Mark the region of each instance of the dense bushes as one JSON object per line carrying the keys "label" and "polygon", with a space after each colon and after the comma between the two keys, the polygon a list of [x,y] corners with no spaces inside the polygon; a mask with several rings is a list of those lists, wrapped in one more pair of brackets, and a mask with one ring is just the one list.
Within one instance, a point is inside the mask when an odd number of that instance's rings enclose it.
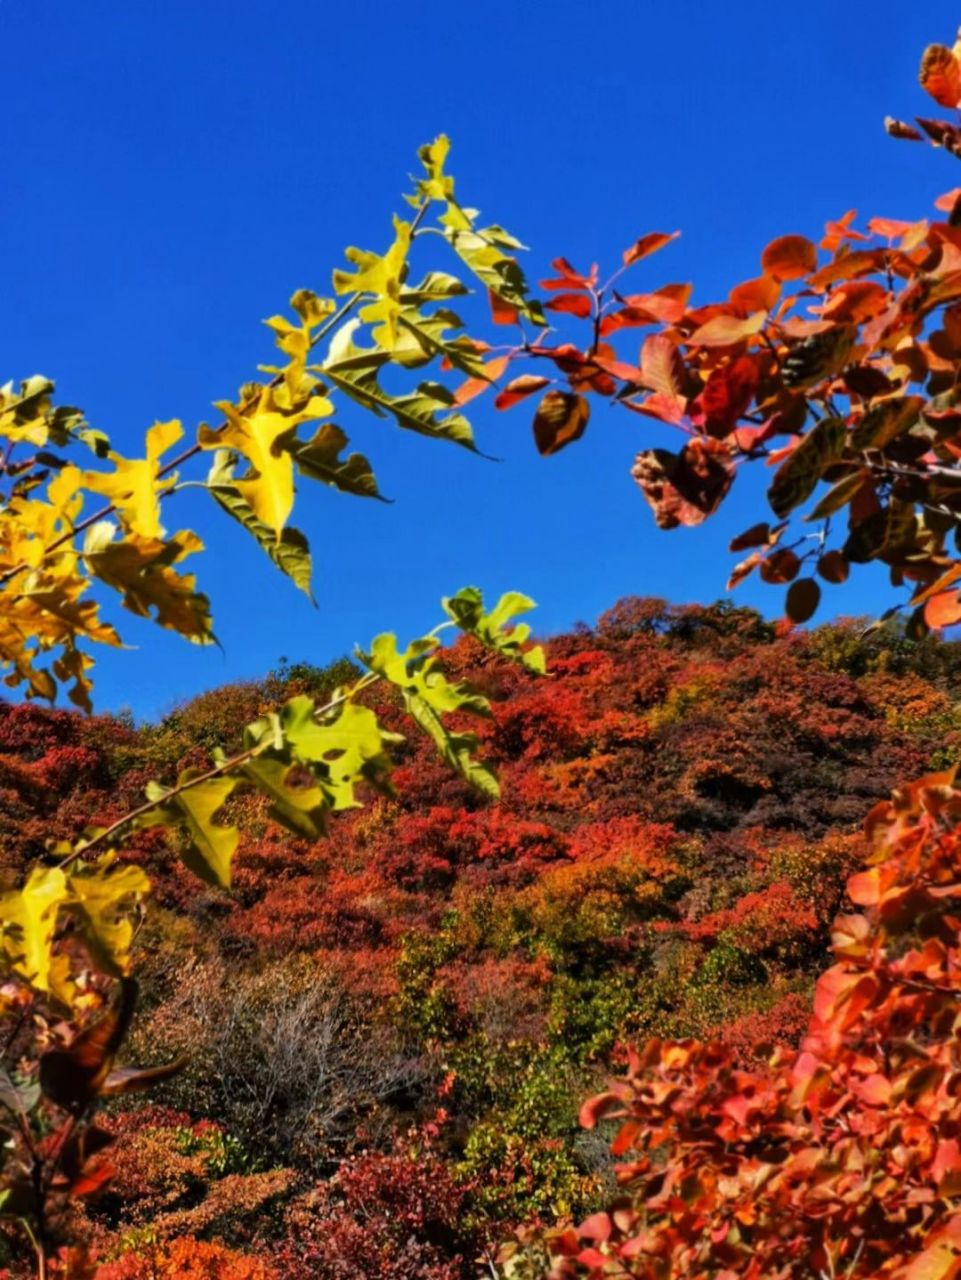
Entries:
{"label": "dense bushes", "polygon": [[[271,823],[262,800],[230,802],[244,834],[232,893],[197,887],[158,839],[135,835],[121,856],[151,864],[156,900],[136,941],[143,994],[129,1053],[154,1062],[189,1047],[191,1064],[157,1096],[165,1105],[108,1117],[118,1136],[113,1180],[91,1197],[62,1239],[85,1239],[103,1280],[215,1274],[257,1280],[289,1275],[444,1280],[467,1275],[517,1221],[581,1220],[609,1196],[612,1173],[604,1139],[577,1126],[578,1102],[619,1059],[619,1044],[652,1036],[720,1038],[739,1069],[754,1070],[771,1044],[795,1044],[825,952],[825,927],[842,902],[844,882],[861,856],[856,825],[897,780],[959,758],[961,718],[950,689],[961,662],[959,647],[841,623],[805,634],[774,628],[747,610],[624,600],[597,625],[550,641],[548,679],[488,666],[469,642],[452,650],[450,668],[504,698],[481,731],[503,781],[503,805],[487,807],[412,741],[398,749],[397,800],[375,797],[364,810],[339,816],[322,844],[308,847]],[[5,871],[14,876],[50,832],[74,835],[90,819],[108,820],[134,801],[146,777],[205,759],[213,743],[287,688],[327,687],[345,671],[286,665],[264,681],[193,701],[153,728],[0,705],[0,826],[9,833]],[[6,1066],[17,1067],[15,1034]]]}

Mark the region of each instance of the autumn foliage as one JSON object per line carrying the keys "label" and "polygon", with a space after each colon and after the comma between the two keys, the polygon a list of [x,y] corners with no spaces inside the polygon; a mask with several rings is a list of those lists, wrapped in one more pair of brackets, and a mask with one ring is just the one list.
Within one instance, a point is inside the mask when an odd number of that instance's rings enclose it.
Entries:
{"label": "autumn foliage", "polygon": [[624,1199],[550,1240],[551,1276],[799,1276],[811,1275],[949,1277],[961,1270],[961,1220],[955,1208],[961,1169],[958,1094],[958,894],[960,793],[951,770],[903,788],[873,809],[866,823],[869,867],[848,879],[847,894],[855,909],[836,916],[831,934],[835,964],[817,979],[812,1014],[799,1049],[771,1048],[766,1062],[747,1070],[730,1048],[718,1043],[652,1040],[630,1055],[627,1077],[584,1105],[581,1120],[589,1128],[611,1116],[620,1119],[613,1146]]}
{"label": "autumn foliage", "polygon": [[[590,1219],[612,1192],[607,1138],[579,1129],[578,1105],[619,1063],[619,1045],[651,1036],[720,1039],[731,1070],[758,1072],[773,1044],[787,1052],[803,1032],[827,929],[860,853],[855,827],[898,779],[948,764],[961,746],[961,719],[952,696],[961,656],[955,645],[846,622],[803,633],[774,627],[752,611],[625,598],[595,625],[546,642],[548,678],[491,663],[474,639],[446,651],[447,674],[488,692],[495,712],[482,726],[481,754],[499,770],[503,799],[495,807],[442,766],[427,738],[398,743],[398,795],[341,815],[322,844],[294,839],[259,796],[238,796],[228,814],[241,831],[233,890],[198,888],[162,837],[148,829],[129,838],[123,861],[152,867],[155,900],[134,945],[142,996],[117,1062],[187,1063],[157,1089],[165,1105],[120,1098],[96,1123],[111,1139],[48,1227],[59,1247],[84,1247],[105,1278],[159,1274],[198,1240],[225,1274],[253,1263],[288,1274],[460,1280],[521,1224]],[[142,729],[25,706],[0,706],[1,819],[8,829],[5,875],[16,881],[47,830],[69,841],[93,813],[108,823],[160,766],[206,765],[205,741],[229,743],[261,708],[305,692],[317,698],[347,673],[299,665],[180,707],[158,725]],[[36,1076],[26,1028],[13,1036],[6,1061],[26,1089]],[[7,1030],[43,1007],[10,1003]],[[373,703],[387,727],[401,720],[386,698]],[[13,1260],[30,1261],[12,1236]]]}
{"label": "autumn foliage", "polygon": [[[217,406],[223,418],[171,459],[182,424],[154,423],[139,458],[124,458],[40,377],[0,388],[6,493],[0,503],[0,660],[8,686],[91,710],[90,643],[119,644],[105,598],[201,644],[214,639],[207,598],[175,566],[202,546],[190,530],[168,536],[159,519],[181,466],[214,453],[203,487],[309,595],[310,550],[290,521],[296,477],[376,499],[374,472],[328,419],[338,398],[408,430],[477,450],[463,407],[491,388],[497,410],[529,402],[535,448],[546,458],[582,438],[598,396],[682,443],[638,452],[631,472],[661,529],[698,524],[718,511],[748,462],[771,467],[767,515],[735,537],[731,588],[752,574],[786,591],[780,625],[746,609],[625,598],[589,627],[532,647],[526,596],[509,591],[489,610],[473,586],[443,600],[444,620],[403,648],[389,632],[326,671],[304,663],[184,706],[153,728],[0,704],[0,909],[3,1147],[3,1261],[12,1280],[275,1280],[288,1275],[457,1280],[481,1267],[506,1277],[947,1280],[961,1275],[961,1064],[957,1061],[961,714],[954,697],[961,654],[930,634],[961,622],[961,187],[939,198],[932,221],[842,215],[815,241],[792,230],[760,250],[758,275],[705,305],[683,284],[627,293],[624,276],[675,240],[673,232],[640,235],[607,278],[558,257],[538,299],[512,256],[519,243],[455,199],[443,135],[419,151],[423,169],[384,254],[349,248],[329,299],[301,289],[269,324],[283,363]],[[500,346],[469,335],[445,302],[468,291],[460,278],[435,270],[410,283],[411,246],[430,229],[488,294],[494,326],[519,330]],[[908,597],[871,626],[842,622],[801,633],[830,587],[874,561]],[[942,107],[961,105],[961,47],[932,46],[922,55],[920,85]],[[924,117],[886,129],[961,157],[961,124]],[[445,375],[398,393],[378,381],[386,367]],[[613,1071],[616,1079],[579,1109],[574,1103]],[[169,1105],[142,1105],[136,1095],[157,1086]],[[827,929],[836,962],[822,973]]]}

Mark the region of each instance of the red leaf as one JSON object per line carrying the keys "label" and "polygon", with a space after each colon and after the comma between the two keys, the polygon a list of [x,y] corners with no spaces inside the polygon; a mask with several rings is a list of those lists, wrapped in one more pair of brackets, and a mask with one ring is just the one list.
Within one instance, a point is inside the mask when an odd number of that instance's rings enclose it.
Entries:
{"label": "red leaf", "polygon": [[712,439],[693,438],[678,455],[659,449],[639,453],[632,469],[632,475],[653,510],[658,527],[668,529],[683,525],[690,526],[699,524],[716,510],[729,490],[734,478],[734,468],[729,451],[723,443]]}
{"label": "red leaf", "polygon": [[769,243],[762,253],[761,262],[763,271],[779,282],[788,281],[800,278],[814,271],[817,266],[817,251],[814,243],[802,235],[790,234],[778,238]]}
{"label": "red leaf", "polygon": [[624,265],[628,266],[654,253],[679,236],[679,232],[672,233],[650,233],[639,238],[629,249],[625,250],[622,256]]}
{"label": "red leaf", "polygon": [[592,313],[593,305],[590,297],[582,293],[559,293],[556,297],[544,303],[545,309],[572,314],[580,318],[588,318]]}
{"label": "red leaf", "polygon": [[551,291],[575,289],[588,290],[596,279],[596,268],[592,268],[590,279],[579,273],[563,256],[552,260],[551,264],[560,275],[556,278],[544,280],[540,282],[543,288]]}
{"label": "red leaf", "polygon": [[777,585],[789,583],[795,578],[800,570],[801,563],[797,555],[789,549],[781,549],[773,552],[765,559],[760,570],[761,576],[766,583]]}
{"label": "red leaf", "polygon": [[758,383],[758,370],[755,362],[750,356],[741,356],[732,363],[718,367],[713,371],[696,403],[697,412],[691,417],[712,436],[721,437],[728,434],[738,420],[747,410],[754,396]]}
{"label": "red leaf", "polygon": [[821,556],[817,564],[817,571],[824,580],[835,585],[839,585],[846,581],[849,573],[849,564],[843,552],[839,550],[830,550]]}
{"label": "red leaf", "polygon": [[851,230],[850,225],[856,215],[856,210],[852,209],[836,221],[828,221],[825,225],[825,234],[820,243],[820,247],[828,251],[833,251],[845,240],[864,240],[868,238],[860,232]]}
{"label": "red leaf", "polygon": [[135,979],[123,978],[119,986],[117,995],[105,1013],[76,1035],[66,1048],[50,1050],[40,1058],[40,1084],[46,1097],[65,1110],[81,1110],[100,1094],[118,1050],[128,1030],[136,1002],[138,988]]}
{"label": "red leaf", "polygon": [[535,375],[521,375],[509,381],[494,401],[495,409],[504,410],[511,407],[531,394],[541,390],[549,384],[549,378]]}
{"label": "red leaf", "polygon": [[102,1188],[105,1184],[111,1180],[116,1171],[116,1167],[105,1159],[87,1165],[76,1180],[68,1187],[68,1193],[71,1197],[80,1198],[90,1195]]}
{"label": "red leaf", "polygon": [[186,1054],[168,1063],[145,1068],[131,1067],[119,1068],[109,1073],[100,1090],[101,1096],[107,1097],[124,1095],[131,1092],[140,1091],[177,1074],[185,1068],[189,1060]]}
{"label": "red leaf", "polygon": [[841,285],[833,291],[821,311],[822,318],[845,323],[858,323],[876,316],[888,302],[888,293],[880,284],[870,281],[852,281]]}
{"label": "red leaf", "polygon": [[682,397],[673,396],[660,393],[655,393],[645,397],[644,401],[626,400],[620,402],[627,408],[671,425],[679,425],[684,421],[686,414],[686,400]]}
{"label": "red leaf", "polygon": [[787,593],[785,608],[785,614],[792,623],[799,625],[808,621],[816,612],[821,596],[821,588],[814,578],[809,577],[796,580],[790,587]]}
{"label": "red leaf", "polygon": [[578,1228],[578,1235],[583,1239],[593,1240],[602,1243],[610,1237],[612,1230],[612,1223],[609,1215],[602,1211],[589,1216]]}
{"label": "red leaf", "polygon": [[771,538],[771,529],[769,523],[767,521],[757,523],[735,537],[729,544],[729,551],[734,552],[751,548],[769,545]]}
{"label": "red leaf", "polygon": [[613,1115],[624,1114],[624,1103],[620,1096],[612,1092],[606,1092],[588,1099],[581,1107],[579,1114],[579,1124],[584,1128],[590,1129],[595,1127],[598,1122]]}
{"label": "red leaf", "polygon": [[518,323],[519,311],[496,294],[492,290],[488,290],[488,297],[493,323],[500,325],[509,325]]}
{"label": "red leaf", "polygon": [[814,1002],[814,1015],[823,1024],[832,1024],[841,1031],[852,1025],[877,995],[879,981],[871,974],[853,973],[843,966],[837,965],[823,973],[816,984]]}

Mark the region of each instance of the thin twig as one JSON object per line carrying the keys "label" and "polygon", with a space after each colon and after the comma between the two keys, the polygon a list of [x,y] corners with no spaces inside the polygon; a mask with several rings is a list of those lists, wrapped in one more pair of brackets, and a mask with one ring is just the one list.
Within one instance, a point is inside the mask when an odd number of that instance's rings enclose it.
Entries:
{"label": "thin twig", "polygon": [[[244,750],[199,775],[176,785],[156,800],[147,801],[124,815],[88,841],[84,842],[63,859],[58,865],[61,870],[87,854],[90,850],[106,843],[119,831],[138,819],[187,791],[203,783],[224,775],[238,768],[244,763],[265,751],[272,745],[268,739]],[[313,718],[317,719],[346,702],[382,678],[377,672],[368,672],[351,688],[331,699],[323,706],[315,710]]]}

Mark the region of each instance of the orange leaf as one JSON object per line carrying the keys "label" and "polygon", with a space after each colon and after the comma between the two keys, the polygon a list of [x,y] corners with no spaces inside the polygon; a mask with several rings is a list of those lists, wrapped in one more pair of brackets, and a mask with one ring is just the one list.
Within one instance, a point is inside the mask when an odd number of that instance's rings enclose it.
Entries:
{"label": "orange leaf", "polygon": [[729,294],[729,302],[740,312],[747,314],[759,311],[769,311],[777,301],[780,294],[780,284],[772,275],[763,275],[757,278],[744,282],[733,287]]}
{"label": "orange leaf", "polygon": [[913,224],[902,220],[876,217],[869,220],[868,229],[872,234],[892,240],[904,235]]}
{"label": "orange leaf", "polygon": [[467,379],[454,393],[453,403],[459,406],[466,404],[488,389],[493,382],[502,375],[510,362],[510,356],[502,356],[489,361],[485,366],[485,377],[476,377]]}
{"label": "orange leaf", "polygon": [[938,629],[956,625],[961,619],[961,594],[951,591],[945,591],[931,597],[924,606],[924,620],[931,629]]}
{"label": "orange leaf", "polygon": [[724,314],[716,315],[699,327],[687,341],[690,346],[730,346],[757,334],[763,327],[767,318],[765,312],[758,312],[746,318]]}
{"label": "orange leaf", "polygon": [[961,98],[961,67],[951,49],[939,44],[931,44],[923,52],[919,73],[920,84],[930,96],[941,105],[950,108],[957,107]]}
{"label": "orange leaf", "polygon": [[512,406],[528,396],[544,388],[549,382],[548,378],[535,375],[521,375],[509,381],[494,401],[495,409],[504,410]]}
{"label": "orange leaf", "polygon": [[672,233],[650,233],[641,237],[628,249],[623,252],[623,262],[625,266],[629,266],[638,261],[654,253],[679,236],[679,232]]}
{"label": "orange leaf", "polygon": [[817,268],[817,251],[814,243],[802,235],[790,234],[777,238],[768,244],[761,255],[762,270],[779,282],[801,278]]}
{"label": "orange leaf", "polygon": [[554,390],[546,393],[539,404],[533,423],[533,429],[536,446],[541,456],[547,456],[555,453],[581,436],[586,428],[590,411],[588,402],[582,395]]}
{"label": "orange leaf", "polygon": [[672,340],[666,334],[651,334],[644,342],[641,354],[641,371],[644,384],[652,390],[673,398],[680,395],[686,379],[684,362],[680,352]]}

